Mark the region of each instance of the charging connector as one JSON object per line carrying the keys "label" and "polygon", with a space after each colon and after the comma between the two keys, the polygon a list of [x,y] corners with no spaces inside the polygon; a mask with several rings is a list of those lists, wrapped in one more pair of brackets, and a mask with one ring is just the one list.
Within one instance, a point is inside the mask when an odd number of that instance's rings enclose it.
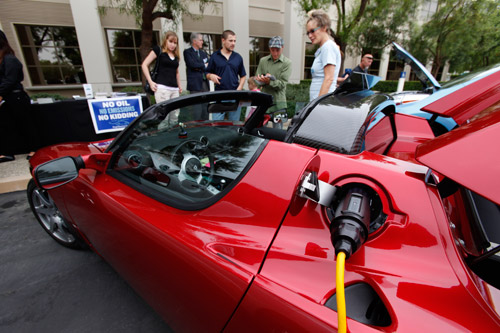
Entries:
{"label": "charging connector", "polygon": [[332,244],[334,245],[336,254],[340,252],[344,252],[347,260],[354,252],[356,252],[365,241],[368,236],[370,221],[370,198],[368,193],[362,187],[353,187],[348,189],[339,204],[335,212],[335,216],[330,226]]}

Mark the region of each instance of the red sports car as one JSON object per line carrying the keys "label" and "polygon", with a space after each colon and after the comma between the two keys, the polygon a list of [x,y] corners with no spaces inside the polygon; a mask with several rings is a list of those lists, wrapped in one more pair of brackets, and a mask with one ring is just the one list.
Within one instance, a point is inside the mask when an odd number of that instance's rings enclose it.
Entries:
{"label": "red sports car", "polygon": [[[486,96],[479,91],[442,102],[441,107],[455,110],[449,114],[470,114],[470,122],[435,139],[426,119],[395,113],[394,101],[386,95],[340,91],[311,102],[296,116],[286,131],[266,126],[266,110],[273,102],[267,94],[238,91],[195,94],[151,106],[111,142],[62,144],[41,149],[30,161],[34,179],[28,185],[28,196],[33,212],[44,229],[60,244],[75,248],[89,247],[105,259],[154,308],[175,331],[216,332],[303,332],[343,331],[358,332],[448,332],[453,331],[500,332],[500,279],[499,275],[500,213],[500,157],[490,147],[500,140],[500,88]],[[254,110],[247,122],[209,121],[211,113],[222,113],[240,108]],[[380,111],[386,116],[374,126],[369,125]],[[472,116],[466,109],[481,104]]]}

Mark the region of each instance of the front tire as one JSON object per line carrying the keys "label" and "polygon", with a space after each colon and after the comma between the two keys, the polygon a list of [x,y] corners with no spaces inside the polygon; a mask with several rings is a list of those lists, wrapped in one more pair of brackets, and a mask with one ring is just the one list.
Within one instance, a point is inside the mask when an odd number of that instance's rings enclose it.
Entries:
{"label": "front tire", "polygon": [[50,196],[47,191],[40,188],[36,185],[33,179],[31,179],[28,184],[27,191],[28,200],[32,211],[38,221],[44,230],[58,243],[66,247],[74,249],[83,249],[87,248],[85,242],[64,218],[58,209],[55,203]]}

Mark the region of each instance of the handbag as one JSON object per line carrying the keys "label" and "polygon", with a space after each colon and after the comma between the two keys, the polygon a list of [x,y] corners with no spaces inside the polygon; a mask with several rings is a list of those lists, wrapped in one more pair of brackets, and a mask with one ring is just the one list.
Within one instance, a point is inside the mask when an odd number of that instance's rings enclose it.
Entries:
{"label": "handbag", "polygon": [[[157,55],[157,57],[153,71],[150,72],[150,74],[152,81],[156,81],[157,75],[158,75],[159,61],[159,55]],[[154,95],[154,93],[151,88],[149,82],[146,82],[145,86],[144,84],[144,90],[147,94]]]}

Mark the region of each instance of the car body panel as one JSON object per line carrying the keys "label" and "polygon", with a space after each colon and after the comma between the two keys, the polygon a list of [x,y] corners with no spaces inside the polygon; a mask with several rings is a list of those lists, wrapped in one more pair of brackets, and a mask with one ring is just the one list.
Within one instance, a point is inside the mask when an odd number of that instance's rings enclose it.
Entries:
{"label": "car body panel", "polygon": [[[469,331],[494,332],[500,327],[500,318],[496,312],[500,293],[471,269],[469,257],[481,255],[484,251],[468,244],[469,220],[465,215],[452,227],[456,214],[466,215],[460,193],[442,199],[438,183],[441,177],[432,178],[433,170],[448,177],[447,169],[461,167],[460,158],[481,155],[476,164],[490,158],[483,140],[498,140],[500,131],[500,111],[490,110],[458,129],[435,139],[427,120],[422,118],[396,113],[393,100],[388,95],[377,95],[367,90],[352,93],[346,90],[313,100],[296,117],[287,132],[263,126],[265,111],[272,104],[269,95],[243,92],[221,92],[193,95],[158,104],[147,110],[111,143],[91,144],[79,143],[43,148],[29,161],[33,168],[46,160],[66,155],[82,155],[82,161],[106,161],[108,170],[94,162],[81,170],[78,179],[49,191],[66,219],[70,221],[91,245],[165,320],[175,331],[336,331],[337,315],[331,304],[336,294],[336,258],[330,229],[337,213],[344,214],[335,197],[329,202],[322,201],[325,188],[341,197],[347,188],[358,186],[369,190],[372,207],[370,218],[379,222],[374,227],[370,224],[366,242],[345,261],[345,284],[347,288],[362,283],[370,287],[389,316],[389,324],[370,325],[352,316],[347,319],[349,330],[355,332]],[[251,154],[239,167],[238,176],[226,178],[232,183],[197,206],[178,204],[186,193],[173,193],[172,186],[146,178],[152,168],[162,169],[170,177],[180,176],[182,169],[172,167],[180,146],[189,141],[199,143],[182,156],[190,158],[211,144],[218,150],[200,156],[200,167],[211,185],[216,176],[205,171],[216,165],[223,169],[234,165],[220,157],[205,160],[201,158],[234,149],[231,156]],[[235,106],[248,101],[261,103],[246,122],[181,120],[171,126],[169,114],[178,109],[195,110],[189,102],[209,103],[207,107]],[[220,135],[198,137],[196,132],[229,133],[240,142],[250,136],[259,143],[243,151],[228,145],[219,148]],[[147,149],[149,161],[130,159],[128,167],[119,163],[129,149]],[[209,185],[185,178],[191,189],[203,191]],[[454,160],[445,158],[464,142],[468,150],[457,152]],[[367,301],[347,296],[347,304],[361,304]],[[161,154],[172,164],[158,164],[154,157]],[[455,173],[460,177],[470,176],[473,169]],[[318,196],[308,195],[311,186],[320,190]],[[385,116],[372,127],[376,113]],[[317,175],[316,182],[307,183],[310,175]],[[487,175],[495,178],[492,168]],[[476,155],[469,155],[474,146]]]}
{"label": "car body panel", "polygon": [[[175,329],[194,331],[204,330],[217,331],[222,329],[260,267],[268,247],[287,209],[289,200],[293,194],[304,164],[312,157],[315,150],[271,141],[258,160],[235,188],[214,205],[200,211],[188,212],[169,207],[123,185],[117,180],[106,174],[98,174],[92,170],[82,170],[81,181],[74,181],[64,188],[65,195],[64,199],[72,220],[79,226],[80,230],[111,266],[125,278]],[[277,157],[281,162],[277,168],[268,168]],[[196,321],[191,320],[191,313],[198,313]],[[184,327],[173,324],[173,315],[176,323],[183,323]],[[271,209],[263,203],[272,203]],[[207,308],[207,299],[211,305]],[[193,301],[200,297],[200,302]]]}
{"label": "car body panel", "polygon": [[[389,215],[383,229],[374,233],[360,251],[354,254],[346,263],[345,280],[346,286],[364,281],[374,288],[388,306],[392,317],[397,318],[389,327],[379,327],[379,330],[405,332],[426,329],[433,331],[475,331],[478,319],[487,331],[496,328],[499,322],[491,310],[489,315],[481,309],[492,305],[483,300],[472,282],[468,271],[460,264],[452,267],[449,256],[454,260],[460,262],[459,256],[449,231],[438,226],[437,220],[446,221],[444,211],[435,212],[430,208],[440,200],[434,188],[427,187],[422,181],[427,168],[364,152],[356,156],[338,156],[321,151],[317,154],[321,159],[319,178],[336,186],[352,182],[369,184],[378,190],[389,210],[384,212]],[[292,205],[271,248],[261,271],[231,323],[233,331],[244,330],[245,324],[258,315],[265,322],[276,315],[279,331],[291,330],[290,322],[300,328],[306,328],[306,322],[319,331],[330,331],[336,328],[335,312],[325,307],[325,302],[335,293],[335,258],[329,230],[329,222],[323,207],[308,201],[296,200]],[[348,319],[348,326],[351,331],[371,331],[370,327],[360,326],[358,322]],[[284,299],[281,305],[261,301],[265,296],[278,295]],[[291,307],[301,309],[300,313],[284,320],[277,312],[296,313]],[[481,320],[468,315],[469,311],[480,312]],[[467,307],[455,307],[457,303],[467,304]],[[420,199],[417,207],[415,197]]]}
{"label": "car body panel", "polygon": [[366,135],[365,145],[366,150],[388,156],[394,157],[402,160],[418,162],[415,159],[415,150],[418,145],[434,138],[434,135],[428,123],[425,119],[419,117],[403,114],[392,114],[386,116],[369,130]]}
{"label": "car body panel", "polygon": [[[473,116],[477,112],[494,103],[487,95],[495,94],[495,84],[498,80],[498,76],[500,71],[500,64],[494,65],[477,71],[473,73],[465,74],[441,85],[424,66],[407,51],[398,44],[393,43],[396,56],[408,63],[424,86],[424,91],[403,91],[390,94],[395,100],[397,106],[396,111],[400,113],[418,116],[430,120],[439,127],[434,131],[439,134],[451,130]],[[472,100],[475,94],[483,94],[485,100],[473,106],[454,102],[457,98],[463,100],[465,95]],[[469,89],[464,89],[469,85],[474,85]]]}
{"label": "car body panel", "polygon": [[476,114],[481,111],[500,100],[500,87],[498,83],[500,79],[500,70],[490,75],[479,81],[474,82],[439,99],[423,107],[421,110],[442,116],[453,118],[457,124],[461,125]]}
{"label": "car body panel", "polygon": [[443,135],[418,147],[417,152],[417,160],[449,178],[500,205],[500,180],[498,176],[498,167],[500,163],[499,155],[491,152],[490,144],[494,144],[500,140],[500,102],[483,111],[473,122],[458,128],[452,132]]}

